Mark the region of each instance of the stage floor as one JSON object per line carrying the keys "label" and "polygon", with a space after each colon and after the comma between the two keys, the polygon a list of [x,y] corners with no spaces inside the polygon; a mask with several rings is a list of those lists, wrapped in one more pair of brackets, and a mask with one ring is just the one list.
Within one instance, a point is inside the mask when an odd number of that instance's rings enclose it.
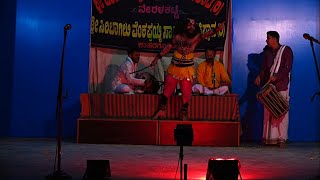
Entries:
{"label": "stage floor", "polygon": [[[188,164],[188,179],[193,180],[199,179],[204,180],[206,175],[207,167],[209,158],[235,158],[239,159],[241,164],[240,171],[242,179],[291,179],[319,179],[320,171],[320,154],[319,143],[289,143],[286,148],[272,147],[262,146],[256,143],[248,144],[241,143],[240,147],[184,147],[184,164]],[[62,144],[62,154],[61,169],[65,172],[72,176],[72,179],[81,180],[86,168],[86,160],[110,160],[111,172],[111,180],[142,180],[175,179],[179,180],[179,170],[176,175],[179,155],[179,147],[175,146],[131,145],[93,144],[77,144],[75,139],[70,140],[64,140]],[[53,171],[55,154],[56,143],[56,139],[40,139],[2,138],[0,141],[0,179],[3,180],[42,180]]]}

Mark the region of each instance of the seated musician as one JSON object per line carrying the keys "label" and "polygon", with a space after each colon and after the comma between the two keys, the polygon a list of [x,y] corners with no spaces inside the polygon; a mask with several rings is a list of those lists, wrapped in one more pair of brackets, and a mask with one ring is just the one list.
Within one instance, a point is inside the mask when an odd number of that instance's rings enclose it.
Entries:
{"label": "seated musician", "polygon": [[136,78],[136,74],[135,71],[137,71],[138,65],[138,63],[140,59],[140,53],[137,49],[133,48],[128,50],[128,56],[126,59],[120,66],[117,73],[115,75],[114,79],[112,83],[113,92],[117,94],[129,93],[130,94],[139,93],[143,93],[143,88],[139,88],[142,87],[147,87],[151,84],[150,80],[146,79],[142,79]]}
{"label": "seated musician", "polygon": [[223,95],[229,91],[229,86],[231,85],[231,81],[225,69],[223,64],[218,61],[214,60],[215,55],[215,51],[212,49],[206,49],[205,56],[206,60],[199,64],[197,71],[197,76],[198,84],[195,84],[192,88],[193,93],[197,94],[212,95]]}

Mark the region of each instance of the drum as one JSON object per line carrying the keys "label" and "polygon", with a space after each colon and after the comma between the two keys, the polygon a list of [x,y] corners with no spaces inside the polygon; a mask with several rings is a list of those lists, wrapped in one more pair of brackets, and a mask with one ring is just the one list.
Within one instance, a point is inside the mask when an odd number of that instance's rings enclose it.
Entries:
{"label": "drum", "polygon": [[160,84],[159,82],[154,76],[147,72],[144,72],[140,74],[136,77],[140,79],[152,80],[151,81],[151,85],[147,87],[140,87],[144,92],[144,94],[158,94],[158,90],[160,89]]}
{"label": "drum", "polygon": [[273,84],[268,84],[264,86],[261,91],[257,93],[257,98],[271,113],[274,118],[279,118],[286,114],[289,110],[289,102],[278,92]]}

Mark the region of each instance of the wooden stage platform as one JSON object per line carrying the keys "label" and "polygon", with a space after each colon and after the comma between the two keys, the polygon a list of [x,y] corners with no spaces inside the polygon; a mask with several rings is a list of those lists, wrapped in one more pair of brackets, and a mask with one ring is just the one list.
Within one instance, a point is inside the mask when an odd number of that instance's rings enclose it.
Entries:
{"label": "wooden stage platform", "polygon": [[238,100],[238,96],[234,94],[223,96],[192,96],[188,112],[188,121],[178,121],[179,111],[182,105],[180,96],[172,96],[169,101],[166,120],[152,120],[151,117],[156,111],[160,95],[149,95],[137,94],[131,95],[109,94],[81,94],[81,115],[77,123],[77,143],[92,143],[99,144],[103,143],[110,144],[128,144],[151,145],[176,145],[174,138],[174,130],[178,124],[191,124],[193,129],[194,137],[193,145],[198,146],[239,146],[240,124],[240,120]]}

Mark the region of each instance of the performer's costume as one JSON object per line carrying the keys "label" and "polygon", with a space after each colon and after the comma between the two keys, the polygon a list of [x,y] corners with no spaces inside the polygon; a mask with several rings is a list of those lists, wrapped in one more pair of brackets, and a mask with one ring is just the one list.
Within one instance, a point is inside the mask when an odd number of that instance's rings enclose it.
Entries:
{"label": "performer's costume", "polygon": [[178,51],[175,51],[171,60],[171,63],[168,68],[167,72],[168,74],[165,80],[163,95],[161,97],[159,110],[164,110],[166,109],[167,101],[168,97],[170,97],[174,91],[178,83],[179,83],[182,94],[182,99],[183,105],[181,110],[182,118],[182,120],[186,118],[189,102],[191,98],[193,81],[195,76],[195,71],[193,59],[194,57],[193,53],[192,53],[185,55],[180,54]]}

